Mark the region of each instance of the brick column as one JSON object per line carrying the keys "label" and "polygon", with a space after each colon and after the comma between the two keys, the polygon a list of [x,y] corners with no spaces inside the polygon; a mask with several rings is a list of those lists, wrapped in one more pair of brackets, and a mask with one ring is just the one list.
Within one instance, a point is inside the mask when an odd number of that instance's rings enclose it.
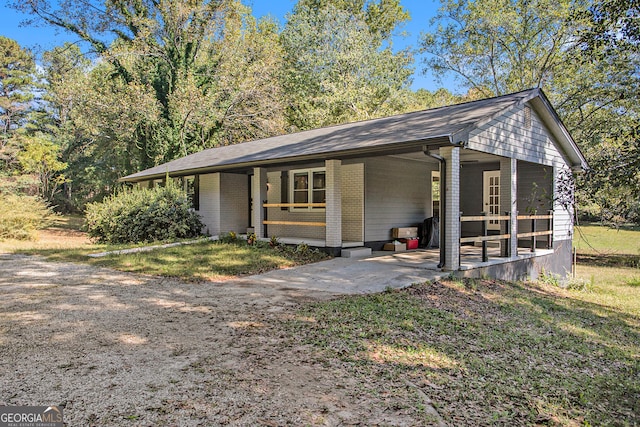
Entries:
{"label": "brick column", "polygon": [[512,158],[500,158],[500,215],[504,215],[506,211],[510,213],[509,229],[505,228],[505,223],[501,221],[501,234],[511,234],[511,238],[508,245],[501,244],[502,256],[517,256],[517,160]]}
{"label": "brick column", "polygon": [[254,174],[253,187],[251,191],[253,203],[253,224],[255,229],[255,233],[258,238],[269,237],[264,235],[264,226],[263,224],[264,216],[262,204],[267,198],[267,172],[265,168],[256,167],[254,170]]}
{"label": "brick column", "polygon": [[326,174],[326,222],[325,239],[327,248],[332,248],[334,253],[338,254],[342,246],[342,209],[341,160],[325,160]]}
{"label": "brick column", "polygon": [[444,216],[441,211],[441,229],[444,230],[444,239],[441,238],[440,244],[445,246],[445,256],[443,270],[451,271],[455,271],[459,270],[460,262],[460,235],[461,231],[460,220],[460,147],[447,146],[439,149],[439,155],[445,159],[445,189]]}

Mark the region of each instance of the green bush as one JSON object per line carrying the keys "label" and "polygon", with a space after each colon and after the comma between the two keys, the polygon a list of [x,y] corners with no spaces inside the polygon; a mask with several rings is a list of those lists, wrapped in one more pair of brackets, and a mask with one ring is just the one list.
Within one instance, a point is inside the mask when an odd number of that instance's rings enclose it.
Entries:
{"label": "green bush", "polygon": [[32,240],[37,238],[37,230],[44,228],[51,224],[55,216],[45,202],[38,198],[33,196],[0,193],[0,240],[10,239],[25,240]]}
{"label": "green bush", "polygon": [[90,236],[103,243],[131,243],[172,240],[182,238],[196,237],[202,234],[203,225],[197,213],[190,209],[190,204],[185,193],[169,180],[167,186],[150,189],[137,188],[133,189],[127,189],[108,197],[103,202],[87,204],[86,212],[88,232]]}

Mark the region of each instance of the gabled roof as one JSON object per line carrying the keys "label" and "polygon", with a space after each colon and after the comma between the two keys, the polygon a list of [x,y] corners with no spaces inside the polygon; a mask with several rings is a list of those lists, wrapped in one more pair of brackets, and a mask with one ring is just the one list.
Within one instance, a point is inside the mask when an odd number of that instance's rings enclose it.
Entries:
{"label": "gabled roof", "polygon": [[122,181],[138,181],[162,177],[166,174],[179,175],[210,172],[294,162],[320,160],[368,154],[379,154],[415,151],[424,145],[437,144],[459,144],[470,131],[508,110],[530,102],[543,119],[561,145],[573,167],[586,168],[587,163],[546,97],[540,89],[531,89],[522,92],[449,106],[370,120],[333,126],[204,150],[122,178]]}

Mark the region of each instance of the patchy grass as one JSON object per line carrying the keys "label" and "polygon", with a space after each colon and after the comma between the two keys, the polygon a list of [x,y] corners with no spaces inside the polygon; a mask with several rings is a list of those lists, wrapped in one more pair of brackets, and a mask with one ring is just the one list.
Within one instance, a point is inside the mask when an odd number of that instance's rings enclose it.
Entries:
{"label": "patchy grass", "polygon": [[[464,426],[489,425],[608,425],[631,426],[640,425],[640,243],[640,230],[632,228],[617,230],[592,225],[582,227],[575,240],[579,255],[576,278],[571,280],[568,289],[541,283],[512,283],[488,280],[453,280],[417,285],[403,291],[391,291],[377,295],[343,298],[306,307],[289,325],[305,343],[315,345],[329,360],[337,359],[347,364],[367,382],[368,377],[383,377],[396,384],[409,383],[417,385],[433,402],[437,410],[449,425]],[[591,247],[580,236],[585,236]]]}
{"label": "patchy grass", "polygon": [[191,281],[210,280],[217,280],[237,276],[257,274],[276,269],[290,267],[326,259],[326,255],[315,251],[309,251],[303,254],[293,250],[273,249],[265,245],[248,246],[243,240],[236,243],[224,243],[205,241],[200,243],[131,254],[121,255],[111,255],[91,261],[92,264],[104,266],[124,271],[178,278]]}
{"label": "patchy grass", "polygon": [[537,284],[519,284],[482,280],[464,280],[415,285],[409,289],[368,296],[344,298],[305,307],[290,325],[306,343],[316,345],[328,358],[337,358],[348,364],[365,379],[369,376],[384,377],[393,382],[415,384],[433,400],[436,409],[449,425],[638,425],[640,421],[640,288],[633,286],[609,286],[596,293],[578,292]]}
{"label": "patchy grass", "polygon": [[84,221],[79,217],[61,217],[53,227],[41,231],[39,240],[30,242],[14,241],[0,242],[0,252],[21,253],[44,256],[53,261],[81,262],[130,272],[179,278],[190,281],[217,280],[234,276],[257,274],[275,269],[290,267],[326,259],[326,255],[304,247],[298,248],[282,247],[270,248],[266,242],[251,246],[241,240],[225,243],[206,241],[199,243],[130,254],[111,255],[101,258],[89,258],[88,254],[145,246],[145,244],[133,245],[109,245],[92,243],[81,229]]}
{"label": "patchy grass", "polygon": [[576,280],[590,285],[586,288],[590,291],[584,293],[579,297],[587,301],[608,306],[636,315],[640,315],[638,309],[640,278],[640,227],[625,227],[617,229],[593,224],[579,227],[574,243],[578,251],[578,262],[576,270]]}

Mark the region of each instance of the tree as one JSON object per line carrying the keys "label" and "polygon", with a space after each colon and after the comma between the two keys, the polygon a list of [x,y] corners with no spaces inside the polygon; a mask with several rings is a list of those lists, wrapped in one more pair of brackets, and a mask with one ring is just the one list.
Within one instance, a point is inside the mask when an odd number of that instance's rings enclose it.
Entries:
{"label": "tree", "polygon": [[[128,0],[106,0],[104,4],[79,0],[68,0],[56,10],[53,2],[30,0],[13,5],[50,24],[72,32],[88,43],[102,60],[98,80],[102,83],[87,94],[92,94],[98,108],[94,116],[104,115],[101,127],[94,122],[99,133],[113,137],[129,136],[118,144],[126,146],[127,155],[134,160],[124,168],[126,172],[151,166],[222,143],[234,143],[257,136],[281,132],[278,101],[281,97],[272,88],[278,72],[276,57],[278,49],[270,49],[275,38],[273,25],[255,22],[247,8],[232,0],[199,0],[188,2],[173,0],[163,2]],[[114,114],[119,110],[133,128],[121,126]],[[110,130],[104,129],[105,124],[115,126]],[[235,46],[233,55],[227,46]],[[135,98],[141,99],[141,105],[136,105]]]}
{"label": "tree", "polygon": [[334,2],[353,6],[343,9],[330,2],[313,2],[301,1],[288,17],[288,21],[281,35],[282,44],[285,52],[285,71],[283,85],[288,96],[287,118],[294,129],[306,129],[386,115],[395,111],[394,100],[407,88],[412,71],[410,67],[412,59],[408,51],[394,53],[391,48],[382,46],[391,31],[399,22],[392,24],[385,21],[380,27],[370,26],[366,20],[374,20],[368,12],[383,6],[370,5],[366,11],[360,9],[365,2]]}
{"label": "tree", "polygon": [[36,175],[39,183],[38,196],[47,201],[52,201],[60,186],[67,180],[61,172],[67,168],[67,164],[59,160],[61,147],[57,145],[46,135],[40,134],[35,135],[23,138],[23,146],[22,150],[18,152],[17,157],[23,172]]}
{"label": "tree", "polygon": [[595,46],[604,44],[609,45],[612,49],[633,47],[637,50],[640,45],[640,0],[602,0],[596,2],[589,8],[580,14],[580,18],[587,17],[589,24],[586,29],[582,31],[582,36],[591,46]]}
{"label": "tree", "polygon": [[[541,1],[515,0],[477,0],[473,2],[453,0],[445,2],[437,18],[440,23],[438,32],[423,34],[421,50],[428,55],[425,61],[426,70],[440,76],[451,72],[461,79],[464,87],[480,91],[486,96],[500,95],[533,87],[543,87],[565,123],[585,153],[593,168],[592,174],[613,178],[612,171],[605,166],[598,154],[606,147],[634,147],[628,137],[639,121],[638,98],[640,91],[640,70],[636,41],[621,42],[623,31],[615,35],[615,50],[610,43],[594,43],[584,33],[595,24],[591,12],[606,4],[579,0]],[[605,190],[604,181],[592,179],[581,181],[588,188],[583,194],[598,195],[602,207],[602,197],[610,197],[613,204],[626,207],[630,204],[613,202],[622,193]],[[633,190],[623,181],[618,181],[628,192]],[[635,150],[624,150],[627,155],[634,156]]]}
{"label": "tree", "polygon": [[30,52],[20,47],[18,43],[8,38],[0,36],[0,160],[4,163],[0,169],[6,170],[15,160],[15,154],[18,148],[13,138],[16,131],[20,126],[24,125],[25,119],[30,109],[30,102],[33,98],[31,91],[33,87],[33,77],[35,70],[35,63]]}
{"label": "tree", "polygon": [[425,61],[426,69],[439,77],[451,72],[462,81],[463,86],[480,90],[487,96],[506,94],[528,88],[545,86],[550,83],[559,69],[564,68],[567,52],[572,52],[576,48],[575,27],[568,24],[568,18],[572,15],[574,8],[580,8],[580,4],[571,0],[543,0],[532,2],[525,0],[481,0],[470,2],[463,0],[447,0],[435,19],[439,24],[437,31],[422,35],[421,50],[428,55]]}

